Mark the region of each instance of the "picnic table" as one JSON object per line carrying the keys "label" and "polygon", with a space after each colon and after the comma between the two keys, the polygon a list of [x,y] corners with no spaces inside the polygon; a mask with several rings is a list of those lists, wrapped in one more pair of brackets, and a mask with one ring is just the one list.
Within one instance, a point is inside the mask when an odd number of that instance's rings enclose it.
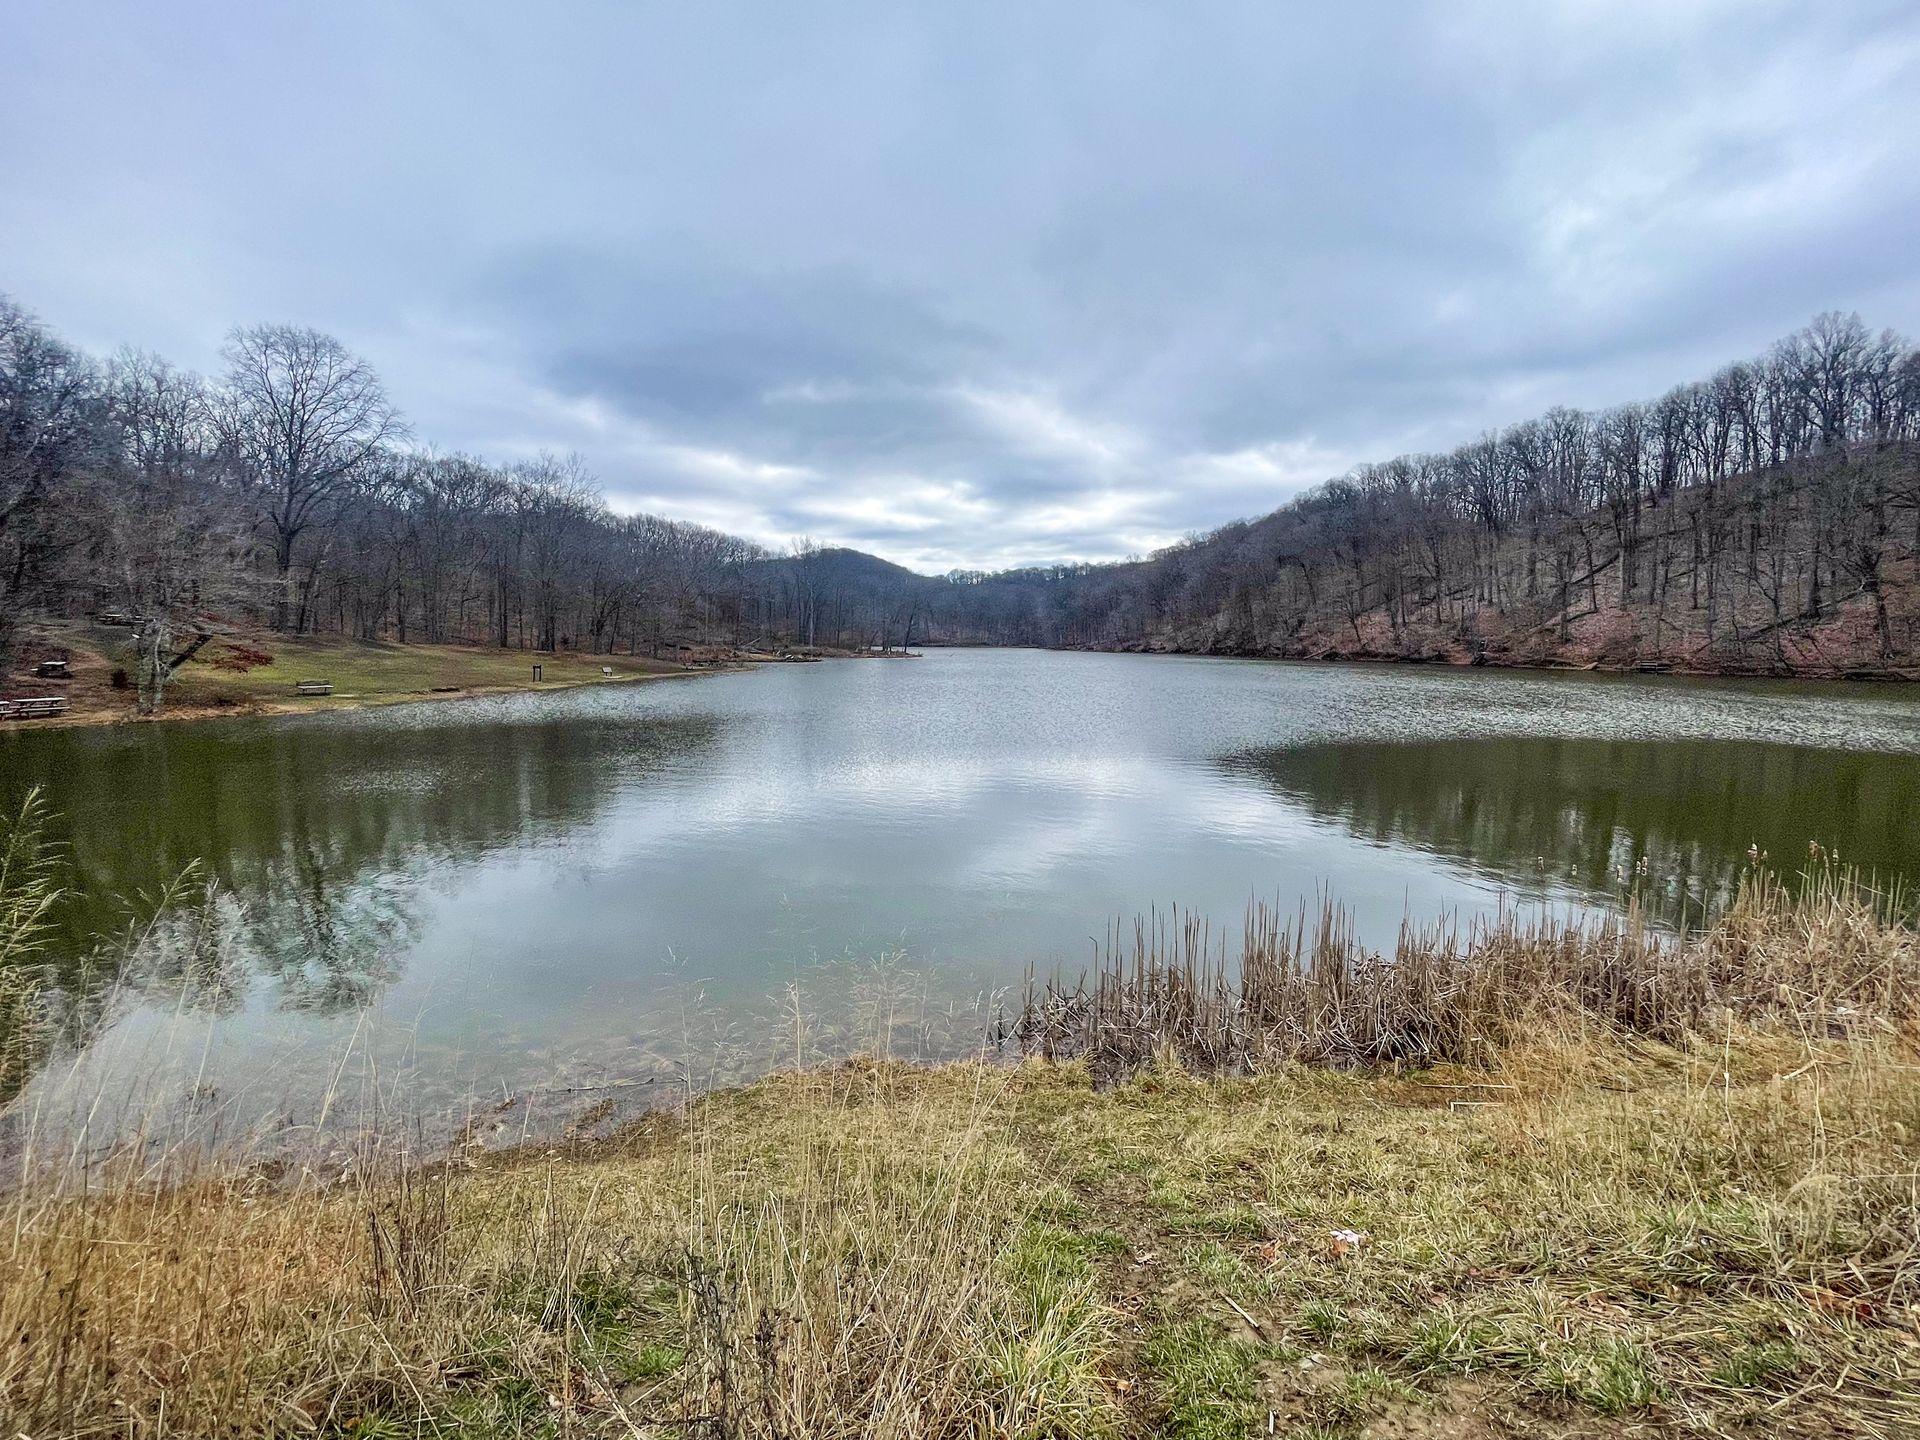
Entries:
{"label": "picnic table", "polygon": [[323,680],[303,680],[296,683],[295,690],[297,695],[305,697],[332,695],[334,686],[331,681]]}
{"label": "picnic table", "polygon": [[23,719],[51,717],[67,713],[68,703],[66,696],[25,697],[11,700],[0,700],[0,719]]}
{"label": "picnic table", "polygon": [[64,679],[71,678],[69,661],[65,659],[48,659],[39,662],[33,667],[32,674],[39,678],[55,678]]}

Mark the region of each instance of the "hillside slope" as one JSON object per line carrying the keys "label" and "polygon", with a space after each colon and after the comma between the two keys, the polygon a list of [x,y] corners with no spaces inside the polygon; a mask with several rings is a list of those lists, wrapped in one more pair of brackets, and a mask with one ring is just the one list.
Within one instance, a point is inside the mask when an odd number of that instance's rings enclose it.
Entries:
{"label": "hillside slope", "polygon": [[940,618],[941,637],[1083,647],[1306,657],[1370,657],[1494,664],[1576,664],[1727,673],[1906,676],[1920,666],[1920,353],[1891,331],[1872,336],[1855,316],[1824,315],[1768,352],[1652,401],[1590,412],[1559,408],[1453,449],[1357,467],[1256,520],[1237,522],[1132,563],[976,576],[954,587]]}
{"label": "hillside slope", "polygon": [[[1494,665],[1569,665],[1724,673],[1885,676],[1920,676],[1920,569],[1911,509],[1897,528],[1870,504],[1850,511],[1837,491],[1914,486],[1917,459],[1910,450],[1805,462],[1796,476],[1816,508],[1844,517],[1843,537],[1822,536],[1806,513],[1769,523],[1762,517],[1782,480],[1768,473],[1734,478],[1712,497],[1686,492],[1646,507],[1634,537],[1618,535],[1603,511],[1529,534],[1476,537],[1444,529],[1431,538],[1384,528],[1352,543],[1358,554],[1293,557],[1294,526],[1276,516],[1249,532],[1149,562],[1148,586],[1201,600],[1198,606],[1175,601],[1126,632],[1124,609],[1109,596],[1113,629],[1072,642],[1110,648],[1315,658],[1375,658]],[[1250,554],[1264,542],[1277,553],[1268,584],[1251,576]],[[1857,471],[1882,471],[1888,485],[1861,485]]]}

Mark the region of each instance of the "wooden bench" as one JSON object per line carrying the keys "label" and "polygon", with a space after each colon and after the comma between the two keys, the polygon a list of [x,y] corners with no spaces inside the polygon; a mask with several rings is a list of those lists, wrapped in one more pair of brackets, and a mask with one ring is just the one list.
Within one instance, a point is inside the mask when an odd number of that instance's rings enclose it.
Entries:
{"label": "wooden bench", "polygon": [[26,719],[51,717],[66,714],[68,703],[66,696],[42,696],[0,701],[0,719]]}
{"label": "wooden bench", "polygon": [[333,692],[333,682],[322,680],[303,680],[296,683],[295,690],[297,696],[308,697],[330,696]]}

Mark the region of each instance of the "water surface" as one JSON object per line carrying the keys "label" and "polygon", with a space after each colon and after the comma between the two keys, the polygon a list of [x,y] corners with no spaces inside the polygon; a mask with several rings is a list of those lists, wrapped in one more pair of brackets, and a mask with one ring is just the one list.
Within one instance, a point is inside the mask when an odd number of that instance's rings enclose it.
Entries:
{"label": "water surface", "polygon": [[[295,1111],[355,1052],[422,1101],[580,1085],[764,1041],[798,994],[804,1051],[887,1042],[936,1049],[973,1035],[1029,966],[1079,968],[1111,919],[1177,903],[1234,925],[1250,897],[1294,903],[1326,890],[1356,912],[1362,935],[1384,944],[1405,915],[1480,914],[1504,904],[1613,903],[1643,857],[1653,886],[1705,895],[1728,886],[1753,844],[1796,863],[1814,838],[1889,876],[1920,876],[1920,699],[1905,689],[967,649],[533,695],[279,718],[0,736],[0,786],[9,800],[36,783],[59,812],[84,884],[63,913],[66,985],[90,1001],[79,1073],[87,1084],[162,1096],[250,1094]],[[219,884],[212,920],[153,943],[139,976],[83,974],[76,959],[195,859]]]}

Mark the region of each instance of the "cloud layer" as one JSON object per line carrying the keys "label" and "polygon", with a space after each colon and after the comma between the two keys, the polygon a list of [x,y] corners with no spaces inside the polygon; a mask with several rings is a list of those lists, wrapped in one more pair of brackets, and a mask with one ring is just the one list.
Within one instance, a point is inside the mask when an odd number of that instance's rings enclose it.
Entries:
{"label": "cloud layer", "polygon": [[1920,324],[1920,16],[1909,3],[1626,0],[1318,6],[1160,3],[517,6],[112,6],[30,0],[13,8],[0,69],[0,130],[12,173],[0,206],[0,285],[87,346],[139,343],[204,367],[231,322],[288,319],[329,329],[372,358],[423,437],[505,459],[545,449],[581,451],[620,508],[648,508],[778,542],[803,532],[929,569],[1116,557],[1261,510],[1358,460],[1451,443],[1554,403],[1600,404],[1652,394],[1837,306],[1909,330]]}

